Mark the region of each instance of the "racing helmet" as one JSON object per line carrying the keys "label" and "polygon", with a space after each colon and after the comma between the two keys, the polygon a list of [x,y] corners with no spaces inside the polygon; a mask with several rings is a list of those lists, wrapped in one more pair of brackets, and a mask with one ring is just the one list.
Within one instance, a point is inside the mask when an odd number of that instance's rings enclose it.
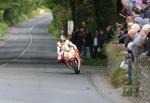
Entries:
{"label": "racing helmet", "polygon": [[60,38],[60,42],[63,43],[66,41],[66,37],[63,35],[61,35]]}

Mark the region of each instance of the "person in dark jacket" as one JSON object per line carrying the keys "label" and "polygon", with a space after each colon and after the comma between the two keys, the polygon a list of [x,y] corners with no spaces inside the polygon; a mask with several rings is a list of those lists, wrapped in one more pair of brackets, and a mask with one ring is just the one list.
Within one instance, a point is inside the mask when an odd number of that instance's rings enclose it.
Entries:
{"label": "person in dark jacket", "polygon": [[104,31],[103,30],[99,30],[99,34],[100,44],[100,49],[103,49],[103,45],[105,40]]}
{"label": "person in dark jacket", "polygon": [[89,58],[90,56],[91,58],[91,52],[90,52],[92,44],[92,37],[91,33],[87,30],[86,32],[85,39],[85,50],[83,51],[85,51],[84,55]]}
{"label": "person in dark jacket", "polygon": [[77,36],[75,32],[73,32],[71,36],[70,41],[76,45],[78,44],[76,43],[77,41]]}
{"label": "person in dark jacket", "polygon": [[93,54],[92,52],[93,56],[93,57],[97,57],[98,55],[98,50],[100,45],[100,41],[99,32],[97,30],[96,33],[94,37],[93,38]]}
{"label": "person in dark jacket", "polygon": [[106,38],[107,36],[107,41],[110,42],[114,34],[114,33],[110,25],[108,26],[107,27],[105,32]]}
{"label": "person in dark jacket", "polygon": [[128,50],[128,53],[125,58],[125,61],[128,66],[128,85],[132,85],[132,69],[133,69],[132,65],[134,62],[134,54],[133,56],[132,51]]}
{"label": "person in dark jacket", "polygon": [[145,49],[143,54],[146,56],[150,56],[150,33],[149,33],[145,41],[145,47],[144,45]]}
{"label": "person in dark jacket", "polygon": [[147,37],[146,45],[147,49],[146,48],[147,52],[147,56],[150,56],[150,32]]}
{"label": "person in dark jacket", "polygon": [[129,32],[126,30],[123,29],[125,28],[121,28],[121,30],[118,37],[119,41],[120,44],[124,44],[125,42],[126,34]]}
{"label": "person in dark jacket", "polygon": [[125,42],[124,40],[124,45],[127,49],[128,44],[133,40],[130,36],[131,35],[126,35]]}
{"label": "person in dark jacket", "polygon": [[142,2],[144,9],[140,11],[144,14],[144,18],[150,18],[150,0],[143,0]]}
{"label": "person in dark jacket", "polygon": [[76,45],[80,53],[82,53],[83,42],[82,38],[82,34],[80,30],[78,28],[75,33],[76,39]]}

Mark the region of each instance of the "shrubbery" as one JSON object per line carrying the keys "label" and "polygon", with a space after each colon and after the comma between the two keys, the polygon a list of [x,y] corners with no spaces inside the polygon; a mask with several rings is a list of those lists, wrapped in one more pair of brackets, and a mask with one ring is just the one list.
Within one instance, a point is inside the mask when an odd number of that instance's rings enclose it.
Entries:
{"label": "shrubbery", "polygon": [[112,85],[116,88],[117,88],[126,84],[128,79],[127,73],[122,69],[120,68],[116,68],[115,70],[114,68],[110,74],[111,80]]}
{"label": "shrubbery", "polygon": [[17,18],[18,20],[18,15],[16,10],[13,8],[8,8],[4,10],[3,18],[5,22],[9,25],[13,25],[18,21]]}
{"label": "shrubbery", "polygon": [[123,92],[122,95],[125,96],[132,96],[133,92],[132,86],[127,86],[123,88]]}

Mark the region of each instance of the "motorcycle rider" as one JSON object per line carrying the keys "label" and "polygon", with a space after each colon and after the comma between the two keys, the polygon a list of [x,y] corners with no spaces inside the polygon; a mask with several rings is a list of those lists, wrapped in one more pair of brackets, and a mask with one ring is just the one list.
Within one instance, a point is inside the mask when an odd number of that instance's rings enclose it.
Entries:
{"label": "motorcycle rider", "polygon": [[60,63],[64,62],[63,61],[62,53],[66,51],[69,51],[72,46],[75,50],[77,49],[76,45],[75,45],[69,40],[68,40],[66,36],[62,35],[61,34],[59,41],[57,43],[57,55],[58,53],[57,61]]}

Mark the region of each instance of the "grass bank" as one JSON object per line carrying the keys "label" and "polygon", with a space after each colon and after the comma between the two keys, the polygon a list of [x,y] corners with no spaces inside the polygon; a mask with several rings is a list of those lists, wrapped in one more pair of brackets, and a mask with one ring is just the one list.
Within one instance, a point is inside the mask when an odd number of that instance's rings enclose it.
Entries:
{"label": "grass bank", "polygon": [[105,56],[103,57],[91,58],[87,58],[83,57],[84,61],[84,65],[95,66],[107,66],[107,57]]}
{"label": "grass bank", "polygon": [[8,27],[8,25],[6,23],[2,22],[0,22],[0,38],[2,38],[5,34]]}
{"label": "grass bank", "polygon": [[124,50],[125,52],[125,47],[121,44],[117,44],[113,42],[110,42],[110,43],[106,45],[106,52],[108,59],[108,66],[110,73],[114,68],[118,68],[122,60],[124,60],[125,55]]}
{"label": "grass bank", "polygon": [[126,85],[128,80],[128,76],[126,71],[125,71],[121,68],[115,68],[111,71],[110,75],[111,81],[111,85],[112,83],[113,87],[118,88],[118,87]]}

